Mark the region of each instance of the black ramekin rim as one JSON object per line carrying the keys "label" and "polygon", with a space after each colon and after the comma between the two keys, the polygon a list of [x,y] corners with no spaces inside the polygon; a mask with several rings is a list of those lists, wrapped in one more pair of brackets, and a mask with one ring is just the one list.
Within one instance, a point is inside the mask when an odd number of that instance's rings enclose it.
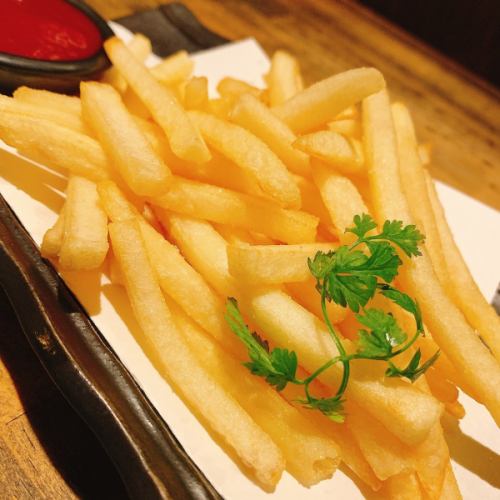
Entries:
{"label": "black ramekin rim", "polygon": [[[48,61],[23,57],[0,51],[0,65],[7,66],[15,70],[27,72],[59,74],[78,73],[83,74],[89,71],[95,71],[97,62],[102,64],[102,70],[111,65],[110,63],[102,47],[91,57],[83,59],[68,61]],[[98,13],[85,3],[79,0],[64,0],[79,10],[91,20],[98,29],[101,35],[103,43],[107,39],[115,35],[108,24]]]}

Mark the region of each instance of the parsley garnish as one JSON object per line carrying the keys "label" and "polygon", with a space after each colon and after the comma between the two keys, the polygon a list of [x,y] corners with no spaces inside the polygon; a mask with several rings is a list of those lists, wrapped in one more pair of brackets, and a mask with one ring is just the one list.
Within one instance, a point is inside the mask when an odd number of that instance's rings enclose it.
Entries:
{"label": "parsley garnish", "polygon": [[[298,360],[295,352],[279,348],[270,351],[268,343],[249,330],[242,317],[235,298],[228,298],[225,318],[232,330],[246,346],[251,360],[244,365],[254,374],[262,377],[280,392],[290,383],[304,386],[305,398],[298,401],[307,408],[319,410],[334,422],[344,422],[343,397],[350,377],[350,362],[357,359],[367,359],[387,362],[386,376],[406,378],[413,382],[435,362],[439,355],[439,351],[421,365],[421,350],[416,351],[406,368],[399,368],[390,360],[405,351],[424,333],[421,312],[417,302],[392,285],[403,262],[397,250],[401,250],[409,259],[421,255],[418,245],[425,239],[414,225],[403,226],[402,221],[385,221],[381,232],[375,233],[377,225],[368,214],[354,216],[353,226],[345,231],[357,235],[357,240],[350,246],[345,245],[326,253],[318,252],[313,259],[308,259],[308,266],[316,281],[316,287],[321,297],[322,312],[329,332],[340,354],[331,359],[305,379],[296,379]],[[355,312],[358,320],[364,327],[358,331],[357,351],[352,354],[347,354],[327,312],[326,301],[332,301]],[[318,376],[337,363],[343,364],[343,374],[341,382],[335,394],[327,398],[317,398],[310,393],[310,385]],[[415,321],[415,332],[410,340],[393,315],[380,309],[366,307],[377,293],[384,296],[412,315]]]}

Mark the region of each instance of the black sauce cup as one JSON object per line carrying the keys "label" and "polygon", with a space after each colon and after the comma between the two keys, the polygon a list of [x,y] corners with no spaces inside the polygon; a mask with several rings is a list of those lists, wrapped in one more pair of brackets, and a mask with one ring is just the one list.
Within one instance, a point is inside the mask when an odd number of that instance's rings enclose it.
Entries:
{"label": "black sauce cup", "polygon": [[[96,79],[106,69],[111,65],[101,45],[100,50],[91,57],[72,61],[45,61],[18,56],[0,51],[0,93],[10,93],[18,87],[25,86],[67,93],[73,93],[78,91],[79,83],[83,80]],[[83,2],[78,0],[64,0],[82,12],[98,28],[103,42],[115,34],[104,19],[91,8]]]}

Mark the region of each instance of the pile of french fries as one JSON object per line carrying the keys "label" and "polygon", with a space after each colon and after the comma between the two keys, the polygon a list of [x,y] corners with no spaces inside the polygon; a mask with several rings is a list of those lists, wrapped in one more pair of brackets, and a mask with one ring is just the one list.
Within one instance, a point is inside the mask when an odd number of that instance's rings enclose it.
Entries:
{"label": "pile of french fries", "polygon": [[[68,176],[65,203],[56,223],[45,234],[41,252],[62,270],[104,269],[114,284],[124,286],[142,333],[137,339],[150,360],[217,440],[261,487],[272,492],[285,469],[307,488],[332,476],[342,462],[368,487],[390,499],[460,499],[440,421],[444,412],[460,420],[464,414],[457,387],[485,405],[500,424],[500,321],[476,286],[454,242],[426,166],[429,149],[418,144],[409,111],[402,103],[390,103],[383,76],[375,68],[360,68],[337,74],[304,88],[296,59],[281,50],[274,54],[264,90],[228,77],[218,83],[218,98],[209,97],[206,77],[192,77],[193,61],[183,51],[148,69],[143,62],[152,49],[148,39],[137,34],[128,45],[113,37],[104,44],[113,66],[99,82],[82,82],[80,98],[20,87],[12,97],[0,96],[0,138],[26,156]],[[353,216],[370,213],[380,225],[387,219],[417,224],[426,237],[422,257],[405,261],[397,284],[421,304],[427,332],[417,343],[425,356],[441,350],[439,360],[414,385],[402,379],[388,379],[375,361],[355,363],[346,395],[346,421],[342,425],[297,404],[296,385],[279,393],[241,365],[249,355],[223,319],[226,297],[236,297],[248,322],[270,345],[293,349],[299,356],[301,372],[310,373],[338,353],[323,324],[319,298],[306,259],[350,241]],[[331,302],[327,307],[348,351],[354,349],[359,323],[352,312]],[[328,394],[338,386],[342,371],[336,366],[322,374],[314,389],[317,394]],[[403,310],[383,301],[376,306],[391,311],[403,326],[412,320]]]}

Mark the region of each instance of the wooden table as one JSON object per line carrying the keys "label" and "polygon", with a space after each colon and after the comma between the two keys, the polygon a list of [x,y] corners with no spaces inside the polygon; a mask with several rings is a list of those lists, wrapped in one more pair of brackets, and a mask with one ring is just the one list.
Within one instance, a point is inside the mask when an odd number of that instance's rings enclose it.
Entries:
{"label": "wooden table", "polygon": [[[432,173],[435,177],[500,210],[500,95],[498,91],[352,1],[312,0],[293,2],[282,0],[184,0],[188,6],[207,27],[230,39],[254,36],[270,54],[278,48],[288,49],[298,57],[307,83],[351,67],[373,64],[385,74],[393,98],[406,101],[413,113],[421,141],[433,143]],[[76,496],[122,498],[125,493],[116,472],[93,436],[54,387],[28,346],[4,296],[0,295],[0,498],[72,498]],[[119,17],[159,4],[159,0],[87,0],[91,5],[107,18]]]}

